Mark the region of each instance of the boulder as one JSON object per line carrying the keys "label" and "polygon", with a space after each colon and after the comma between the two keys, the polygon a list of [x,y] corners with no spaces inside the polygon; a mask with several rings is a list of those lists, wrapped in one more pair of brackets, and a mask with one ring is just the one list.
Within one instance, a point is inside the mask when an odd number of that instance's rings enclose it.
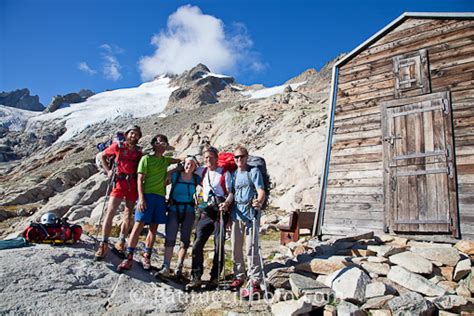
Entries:
{"label": "boulder", "polygon": [[87,222],[91,215],[92,211],[96,206],[97,205],[93,204],[91,205],[80,205],[72,206],[69,210],[64,216],[68,218],[70,222],[74,223]]}
{"label": "boulder", "polygon": [[454,313],[447,311],[441,310],[438,312],[438,316],[459,316],[459,314],[458,313]]}
{"label": "boulder", "polygon": [[[368,257],[351,257],[347,260],[357,265],[361,265],[363,262],[367,262],[368,260]],[[369,258],[373,258],[377,258],[375,257],[370,257]]]}
{"label": "boulder", "polygon": [[406,238],[393,236],[393,239],[394,240],[385,242],[386,245],[396,246],[405,247],[408,245],[408,241],[410,241]]}
{"label": "boulder", "polygon": [[434,303],[437,308],[442,309],[450,310],[451,309],[462,306],[467,305],[468,301],[464,297],[455,295],[446,295],[432,299],[432,303]]}
{"label": "boulder", "polygon": [[273,214],[268,214],[270,215],[262,215],[261,218],[261,224],[277,224],[279,221],[280,220],[277,215]]}
{"label": "boulder", "polygon": [[439,262],[445,265],[449,266],[454,267],[460,259],[460,256],[458,250],[454,248],[440,246],[422,247],[416,246],[418,247],[411,247],[410,251],[419,255],[434,262]]}
{"label": "boulder", "polygon": [[456,289],[456,294],[459,294],[457,295],[462,296],[467,298],[471,298],[471,292],[468,286],[464,280],[463,280],[458,283],[458,287]]}
{"label": "boulder", "polygon": [[11,212],[4,209],[0,209],[0,222],[5,220],[9,218],[15,217],[17,215],[13,212]]}
{"label": "boulder", "polygon": [[393,294],[393,295],[397,294],[397,291],[392,287],[382,282],[375,282],[367,284],[366,289],[366,298],[369,299],[375,297],[384,296]]}
{"label": "boulder", "polygon": [[341,301],[337,306],[337,315],[340,316],[366,316],[367,314],[363,311],[356,305],[346,301]]}
{"label": "boulder", "polygon": [[292,252],[293,256],[297,256],[305,254],[307,250],[305,246],[301,245],[300,245],[296,247],[292,250]]}
{"label": "boulder", "polygon": [[454,268],[455,267],[449,266],[444,266],[442,267],[437,267],[437,271],[439,271],[439,272],[446,280],[451,281],[453,280]]}
{"label": "boulder", "polygon": [[276,289],[275,289],[272,301],[272,303],[276,303],[278,302],[292,300],[294,297],[293,293],[290,291],[282,288],[278,288]]}
{"label": "boulder", "polygon": [[431,315],[434,311],[434,305],[430,302],[424,299],[422,295],[417,293],[411,292],[398,297],[394,298],[387,303],[394,316],[417,315]]}
{"label": "boulder", "polygon": [[299,315],[311,312],[313,308],[312,304],[306,300],[307,299],[303,297],[297,300],[292,300],[280,302],[272,305],[271,308],[272,314],[276,316],[290,316]]}
{"label": "boulder", "polygon": [[431,283],[437,284],[442,281],[446,281],[446,280],[443,276],[437,275],[435,275],[429,279]]}
{"label": "boulder", "polygon": [[371,316],[392,316],[392,314],[390,310],[384,309],[382,310],[369,310]]}
{"label": "boulder", "polygon": [[322,274],[327,275],[344,268],[346,265],[341,262],[337,260],[314,259],[309,262],[300,264],[294,267],[297,271],[301,271],[310,272],[316,274]]}
{"label": "boulder", "polygon": [[411,292],[410,290],[393,281],[389,280],[387,277],[379,277],[375,279],[374,278],[373,282],[381,282],[394,289],[398,294],[399,295],[407,294],[407,293]]}
{"label": "boulder", "polygon": [[432,273],[433,269],[433,265],[430,261],[423,257],[411,252],[407,251],[405,252],[390,256],[389,259],[391,263],[398,265],[412,272],[417,273],[424,274],[428,274]]}
{"label": "boulder", "polygon": [[334,272],[331,276],[333,279],[331,287],[334,291],[337,297],[342,299],[356,303],[363,303],[365,300],[365,292],[367,284],[370,282],[370,278],[365,272],[360,269],[356,267],[350,267]]}
{"label": "boulder", "polygon": [[430,281],[419,275],[411,272],[403,268],[398,266],[394,266],[390,271],[387,277],[391,280],[401,285],[406,288],[419,293],[423,294],[427,296],[439,296],[444,295],[446,291],[441,287],[437,285],[430,282]]}
{"label": "boulder", "polygon": [[453,246],[461,252],[467,255],[474,255],[474,242],[472,241],[462,240],[457,243]]}
{"label": "boulder", "polygon": [[371,256],[367,258],[368,262],[383,263],[388,263],[389,261],[389,259],[384,257],[377,257]]}
{"label": "boulder", "polygon": [[280,268],[271,270],[267,275],[267,279],[269,284],[270,284],[275,288],[281,288],[289,290],[291,289],[291,286],[289,282],[290,275],[294,273],[295,270],[294,267],[286,267],[284,268]]}
{"label": "boulder", "polygon": [[446,290],[447,293],[451,293],[452,294],[456,293],[456,289],[458,285],[456,282],[450,281],[441,281],[436,284]]}
{"label": "boulder", "polygon": [[402,246],[390,245],[369,245],[367,249],[373,251],[380,257],[388,257],[405,251],[406,247]]}
{"label": "boulder", "polygon": [[455,268],[454,273],[453,280],[455,281],[459,281],[471,272],[471,261],[468,257],[467,259],[461,260],[457,263]]}
{"label": "boulder", "polygon": [[469,279],[468,288],[470,289],[471,293],[473,293],[474,295],[474,268],[471,268],[471,274]]}
{"label": "boulder", "polygon": [[385,263],[365,262],[363,264],[362,262],[362,267],[370,273],[373,273],[378,275],[382,275],[384,276],[388,274],[390,270],[390,266],[389,265]]}
{"label": "boulder", "polygon": [[304,294],[311,293],[326,293],[328,296],[331,291],[329,287],[318,281],[310,277],[295,273],[291,273],[289,278],[289,282],[292,290],[295,296],[299,298]]}
{"label": "boulder", "polygon": [[392,295],[387,295],[383,296],[380,296],[371,298],[367,300],[365,304],[361,306],[361,309],[366,310],[379,309],[387,307],[387,302],[394,298],[396,296]]}

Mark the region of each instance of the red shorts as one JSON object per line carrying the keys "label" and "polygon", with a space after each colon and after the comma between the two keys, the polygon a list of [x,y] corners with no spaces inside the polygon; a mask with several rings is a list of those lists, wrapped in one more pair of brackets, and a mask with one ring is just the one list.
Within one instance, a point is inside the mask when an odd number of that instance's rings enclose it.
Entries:
{"label": "red shorts", "polygon": [[110,194],[110,196],[111,196],[124,199],[128,201],[132,201],[134,202],[138,199],[137,180],[136,178],[132,178],[128,180],[126,179],[118,179],[116,182],[115,186]]}

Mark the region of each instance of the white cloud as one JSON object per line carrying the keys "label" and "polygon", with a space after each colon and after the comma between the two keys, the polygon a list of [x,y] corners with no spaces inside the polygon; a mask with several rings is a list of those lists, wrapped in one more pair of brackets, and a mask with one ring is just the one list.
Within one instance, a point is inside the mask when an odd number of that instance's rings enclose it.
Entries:
{"label": "white cloud", "polygon": [[104,61],[102,68],[102,72],[105,78],[111,80],[116,81],[121,79],[122,75],[120,71],[121,70],[121,66],[116,56],[114,55],[123,53],[123,49],[114,45],[104,44],[99,47],[103,50],[102,57]]}
{"label": "white cloud", "polygon": [[90,75],[94,75],[98,72],[97,71],[89,67],[89,65],[85,62],[80,62],[78,65],[78,69]]}
{"label": "white cloud", "polygon": [[[139,64],[142,80],[149,80],[160,74],[171,73],[178,74],[201,63],[206,64],[213,72],[228,72],[237,71],[247,68],[257,72],[264,68],[254,53],[249,50],[254,45],[243,24],[234,24],[232,32],[226,34],[224,22],[213,16],[204,14],[197,6],[186,5],[179,8],[176,12],[169,16],[166,29],[153,36],[151,42],[156,48],[155,53],[151,56],[145,56],[140,59]],[[260,64],[260,69],[254,66]]]}

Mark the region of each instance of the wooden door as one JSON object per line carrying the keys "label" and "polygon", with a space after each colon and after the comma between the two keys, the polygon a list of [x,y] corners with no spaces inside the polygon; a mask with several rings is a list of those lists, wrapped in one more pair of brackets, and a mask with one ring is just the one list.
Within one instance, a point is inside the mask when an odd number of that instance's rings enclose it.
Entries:
{"label": "wooden door", "polygon": [[384,145],[384,185],[386,224],[391,231],[398,232],[416,232],[453,233],[456,237],[458,233],[455,170],[452,130],[451,107],[450,96],[448,92],[444,92],[386,102],[383,106],[382,124]]}

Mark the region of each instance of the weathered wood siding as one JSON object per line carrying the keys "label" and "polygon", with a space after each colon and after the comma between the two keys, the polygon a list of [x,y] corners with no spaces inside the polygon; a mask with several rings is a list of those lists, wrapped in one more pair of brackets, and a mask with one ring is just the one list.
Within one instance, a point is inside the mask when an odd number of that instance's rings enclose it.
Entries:
{"label": "weathered wood siding", "polygon": [[401,24],[343,65],[339,69],[337,97],[335,112],[323,227],[322,233],[340,233],[355,229],[369,229],[384,231],[383,151],[381,123],[381,103],[395,99],[393,64],[393,57],[423,49],[428,51],[431,87],[431,93],[446,91],[451,91],[456,159],[461,235],[474,237],[474,21],[466,19],[428,19],[408,18]]}

